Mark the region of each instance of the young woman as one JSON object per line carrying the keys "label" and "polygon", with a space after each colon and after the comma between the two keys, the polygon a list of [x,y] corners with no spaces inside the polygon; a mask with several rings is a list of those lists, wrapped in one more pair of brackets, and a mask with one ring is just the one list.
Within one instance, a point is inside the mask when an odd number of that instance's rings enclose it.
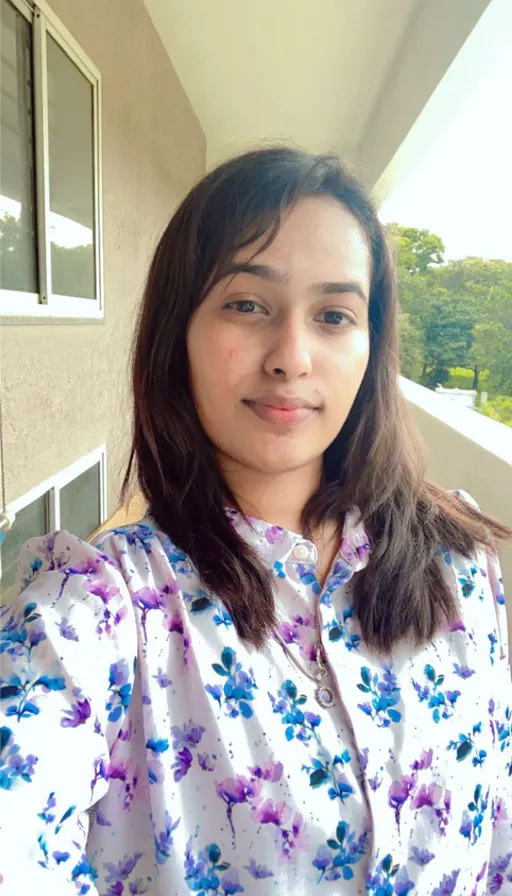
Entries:
{"label": "young woman", "polygon": [[173,895],[362,894],[372,895],[512,894],[511,705],[504,599],[495,551],[497,543],[511,534],[462,494],[448,494],[423,479],[423,465],[397,385],[396,287],[382,229],[365,191],[337,160],[280,148],[250,153],[220,166],[193,189],[167,226],[153,259],[137,331],[133,369],[134,422],[130,472],[134,466],[149,510],[144,521],[99,537],[93,547],[62,531],[27,543],[20,562],[20,596],[4,613],[2,780],[5,821],[2,854],[3,894]]}

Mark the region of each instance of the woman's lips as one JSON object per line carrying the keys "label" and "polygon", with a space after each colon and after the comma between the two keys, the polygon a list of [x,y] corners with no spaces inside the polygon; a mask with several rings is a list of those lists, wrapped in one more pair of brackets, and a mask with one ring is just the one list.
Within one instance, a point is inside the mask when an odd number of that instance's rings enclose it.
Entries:
{"label": "woman's lips", "polygon": [[277,407],[260,402],[246,401],[247,406],[261,419],[269,423],[291,425],[303,422],[316,412],[316,408],[310,406],[288,407]]}

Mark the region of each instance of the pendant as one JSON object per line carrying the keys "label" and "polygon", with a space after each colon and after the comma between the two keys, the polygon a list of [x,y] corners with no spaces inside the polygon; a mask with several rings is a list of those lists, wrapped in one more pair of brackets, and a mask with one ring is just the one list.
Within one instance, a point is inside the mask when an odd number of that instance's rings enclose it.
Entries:
{"label": "pendant", "polygon": [[320,683],[317,687],[315,694],[318,703],[324,708],[330,708],[335,705],[335,697],[333,692],[330,688]]}

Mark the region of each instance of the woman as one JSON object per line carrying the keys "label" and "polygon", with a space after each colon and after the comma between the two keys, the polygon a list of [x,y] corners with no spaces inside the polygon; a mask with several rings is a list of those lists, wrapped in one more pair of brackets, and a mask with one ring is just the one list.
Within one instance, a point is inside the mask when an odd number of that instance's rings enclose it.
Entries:
{"label": "woman", "polygon": [[135,343],[133,371],[134,425],[128,484],[133,466],[149,509],[144,521],[101,536],[92,547],[64,532],[27,543],[20,562],[20,596],[4,615],[5,659],[4,801],[3,893],[176,894],[390,894],[512,894],[511,707],[504,601],[494,546],[512,533],[480,512],[468,496],[447,494],[423,479],[423,464],[398,390],[395,283],[381,226],[363,189],[335,159],[279,148],[249,153],[217,168],[192,190],[166,228],[151,267]]}

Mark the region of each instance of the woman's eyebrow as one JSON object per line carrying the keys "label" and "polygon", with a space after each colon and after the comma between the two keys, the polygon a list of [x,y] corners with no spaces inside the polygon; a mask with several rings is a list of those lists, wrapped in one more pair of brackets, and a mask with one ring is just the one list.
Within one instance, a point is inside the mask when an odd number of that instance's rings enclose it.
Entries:
{"label": "woman's eyebrow", "polygon": [[[250,262],[233,262],[226,270],[225,276],[231,278],[241,273],[248,274],[273,283],[284,284],[288,283],[290,279],[289,275],[272,266]],[[356,281],[326,281],[312,286],[312,292],[322,296],[337,295],[351,293],[358,295],[365,303],[368,303],[368,299],[360,283]]]}
{"label": "woman's eyebrow", "polygon": [[352,293],[357,295],[368,305],[368,299],[363,288],[359,282],[355,281],[343,281],[335,282],[328,281],[316,284],[312,288],[315,293],[324,296]]}
{"label": "woman's eyebrow", "polygon": [[245,273],[270,282],[282,284],[287,283],[290,279],[288,274],[280,271],[276,268],[268,265],[249,262],[233,262],[226,270],[225,276],[232,277],[240,273]]}

